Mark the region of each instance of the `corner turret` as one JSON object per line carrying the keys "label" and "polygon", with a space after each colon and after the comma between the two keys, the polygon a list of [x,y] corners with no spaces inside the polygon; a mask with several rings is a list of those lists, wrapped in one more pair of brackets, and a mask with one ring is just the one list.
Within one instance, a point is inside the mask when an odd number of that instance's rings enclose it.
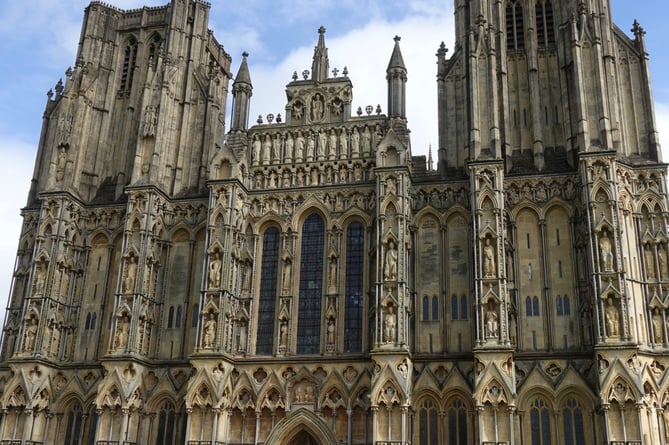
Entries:
{"label": "corner turret", "polygon": [[242,61],[238,72],[232,87],[233,100],[232,107],[231,130],[246,130],[248,127],[250,102],[253,88],[248,67],[247,59],[249,54],[245,51],[242,55]]}
{"label": "corner turret", "polygon": [[399,44],[401,38],[396,35],[394,39],[395,43],[394,48],[386,71],[388,84],[388,116],[392,118],[406,118],[406,90],[407,72],[401,52]]}

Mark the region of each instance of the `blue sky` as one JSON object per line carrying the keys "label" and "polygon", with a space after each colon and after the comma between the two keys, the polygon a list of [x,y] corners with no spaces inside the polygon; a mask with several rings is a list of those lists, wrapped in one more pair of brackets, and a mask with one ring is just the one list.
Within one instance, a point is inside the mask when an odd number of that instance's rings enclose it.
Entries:
{"label": "blue sky", "polygon": [[[251,116],[282,113],[284,105],[284,87],[293,73],[309,68],[319,26],[325,25],[331,68],[347,66],[354,85],[354,107],[380,104],[384,109],[386,101],[385,69],[393,47],[393,37],[400,34],[403,54],[409,72],[407,110],[414,154],[426,154],[429,144],[436,146],[436,110],[435,53],[442,40],[451,49],[453,40],[453,0],[245,0],[240,2],[211,0],[210,26],[218,40],[233,57],[233,73],[237,70],[242,51],[250,52],[249,63],[254,87]],[[0,158],[0,185],[4,191],[0,208],[0,303],[8,296],[21,221],[20,209],[25,203],[38,141],[47,92],[74,62],[83,12],[89,1],[77,0],[34,0],[24,2],[0,1]],[[669,32],[666,21],[669,11],[669,0],[611,0],[614,22],[629,35],[633,20],[637,18],[646,31],[658,122],[666,154],[664,159],[669,162]],[[166,4],[169,0],[107,0],[124,10]]]}

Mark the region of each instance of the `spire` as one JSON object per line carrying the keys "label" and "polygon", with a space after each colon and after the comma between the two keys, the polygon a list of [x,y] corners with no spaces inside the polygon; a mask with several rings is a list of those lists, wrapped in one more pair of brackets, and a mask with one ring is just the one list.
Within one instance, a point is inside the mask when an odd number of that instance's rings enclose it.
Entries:
{"label": "spire", "polygon": [[432,149],[431,144],[429,144],[428,159],[428,169],[429,171],[433,171],[433,166]]}
{"label": "spire", "polygon": [[319,36],[318,43],[314,50],[314,55],[312,65],[312,80],[321,82],[328,78],[329,63],[327,47],[325,45],[324,35],[326,30],[322,25],[318,30]]}
{"label": "spire", "polygon": [[406,118],[406,96],[405,87],[407,79],[407,71],[404,63],[399,44],[400,40],[399,35],[394,37],[395,44],[388,66],[386,73],[386,78],[388,82],[388,116],[393,117]]}
{"label": "spire", "polygon": [[396,35],[394,38],[395,43],[393,51],[387,70],[388,71],[395,68],[397,69],[401,69],[406,71],[406,69],[403,58],[401,52],[399,43],[402,38]]}
{"label": "spire", "polygon": [[242,61],[233,85],[232,90],[233,98],[232,109],[231,130],[244,130],[248,128],[248,122],[250,103],[250,99],[252,95],[252,84],[248,67],[247,58],[249,54],[246,52],[242,52]]}

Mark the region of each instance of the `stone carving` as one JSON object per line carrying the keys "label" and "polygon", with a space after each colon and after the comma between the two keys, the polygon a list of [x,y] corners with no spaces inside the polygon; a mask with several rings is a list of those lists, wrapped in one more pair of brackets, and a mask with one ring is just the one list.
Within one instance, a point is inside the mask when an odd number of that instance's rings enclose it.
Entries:
{"label": "stone carving", "polygon": [[44,290],[46,279],[47,272],[48,268],[48,264],[44,258],[45,257],[41,257],[36,261],[35,278],[35,293],[42,293]]}
{"label": "stone carving", "polygon": [[311,121],[319,121],[323,118],[324,114],[324,101],[322,96],[318,93],[313,96],[311,103]]}
{"label": "stone carving", "polygon": [[483,249],[483,267],[484,277],[494,277],[496,273],[496,265],[495,254],[496,256],[495,247],[491,243],[491,239],[486,237],[485,245]]}
{"label": "stone carving", "polygon": [[283,285],[283,290],[284,294],[289,294],[291,287],[291,279],[292,265],[290,257],[288,254],[286,254],[283,261],[283,271],[282,275]]}
{"label": "stone carving", "polygon": [[600,236],[599,244],[602,266],[602,271],[609,272],[613,271],[613,255],[611,241],[608,236],[608,232],[604,230]]}
{"label": "stone carving", "polygon": [[327,142],[327,135],[325,131],[321,130],[318,134],[318,139],[317,156],[314,157],[318,159],[319,160],[323,160],[325,157],[325,153]]}
{"label": "stone carving", "polygon": [[295,161],[300,163],[303,159],[305,146],[305,140],[301,132],[298,132],[298,134],[295,143]]}
{"label": "stone carving", "polygon": [[253,164],[256,165],[259,163],[261,152],[261,142],[258,135],[254,135],[252,145],[253,160]]}
{"label": "stone carving", "polygon": [[392,305],[389,305],[384,316],[384,324],[383,335],[385,343],[391,343],[395,341],[396,316]]}
{"label": "stone carving", "polygon": [[123,281],[123,292],[128,293],[133,292],[135,285],[137,273],[137,263],[134,254],[130,254],[126,260],[125,277]]}
{"label": "stone carving", "polygon": [[117,330],[114,346],[117,350],[125,348],[128,344],[130,328],[130,318],[125,313],[119,320]]}
{"label": "stone carving", "polygon": [[391,239],[388,243],[388,245],[385,257],[384,272],[384,279],[389,281],[393,281],[397,280],[397,268],[398,254],[393,241]]}
{"label": "stone carving", "polygon": [[287,346],[287,322],[284,320],[282,320],[280,326],[280,347],[284,348],[284,350]]}
{"label": "stone carving", "polygon": [[644,253],[646,269],[647,278],[656,278],[654,257],[651,245],[647,243],[644,247]]}
{"label": "stone carving", "polygon": [[327,331],[327,344],[330,345],[334,345],[335,341],[335,325],[334,321],[331,317],[328,322]]}
{"label": "stone carving", "polygon": [[358,130],[357,127],[354,127],[351,134],[351,155],[354,159],[355,158],[359,157],[360,151],[360,135]]}
{"label": "stone carving", "polygon": [[214,289],[218,288],[220,286],[221,274],[221,270],[222,264],[219,251],[215,250],[212,254],[209,266],[208,281],[209,288]]}
{"label": "stone carving", "polygon": [[605,310],[605,317],[607,332],[608,337],[619,337],[619,311],[616,306],[613,298],[609,297],[607,300],[607,306]]}
{"label": "stone carving", "polygon": [[660,279],[665,280],[669,278],[669,272],[667,268],[667,254],[665,246],[662,244],[658,246],[658,263],[660,271]]}
{"label": "stone carving", "polygon": [[660,310],[658,307],[655,307],[653,311],[652,320],[653,333],[654,343],[658,344],[662,344],[664,336],[663,330],[664,328],[664,324]]}
{"label": "stone carving", "polygon": [[202,341],[204,348],[212,348],[216,337],[216,330],[217,324],[216,319],[214,313],[209,313],[206,321],[204,325],[203,333],[203,337]]}
{"label": "stone carving", "polygon": [[499,336],[499,325],[498,318],[497,309],[493,303],[490,303],[485,315],[486,337],[491,338],[495,338]]}
{"label": "stone carving", "polygon": [[35,340],[37,335],[38,329],[38,323],[36,318],[32,314],[26,322],[24,336],[24,344],[23,351],[28,352],[33,350],[35,346]]}

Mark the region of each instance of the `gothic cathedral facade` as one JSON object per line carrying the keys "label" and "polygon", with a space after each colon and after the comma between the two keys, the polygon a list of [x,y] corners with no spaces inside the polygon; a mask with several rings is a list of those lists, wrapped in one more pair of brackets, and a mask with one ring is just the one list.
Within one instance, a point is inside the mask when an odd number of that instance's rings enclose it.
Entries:
{"label": "gothic cathedral facade", "polygon": [[[455,0],[455,44],[450,54],[443,44],[437,49],[438,153],[435,169],[431,157],[412,156],[406,106],[407,71],[397,37],[388,47],[387,108],[352,109],[353,86],[347,70],[330,72],[324,28],[319,29],[311,69],[293,77],[286,87],[285,112],[248,122],[253,86],[246,53],[233,76],[231,58],[208,29],[209,4],[200,0],[173,0],[166,6],[125,11],[95,0],[86,8],[76,64],[49,94],[19,245],[0,349],[0,444],[130,445],[221,444],[490,445],[669,444],[669,295],[667,178],[658,143],[643,30],[636,22],[629,36],[611,23],[609,0]],[[232,103],[226,127],[228,93]]]}

